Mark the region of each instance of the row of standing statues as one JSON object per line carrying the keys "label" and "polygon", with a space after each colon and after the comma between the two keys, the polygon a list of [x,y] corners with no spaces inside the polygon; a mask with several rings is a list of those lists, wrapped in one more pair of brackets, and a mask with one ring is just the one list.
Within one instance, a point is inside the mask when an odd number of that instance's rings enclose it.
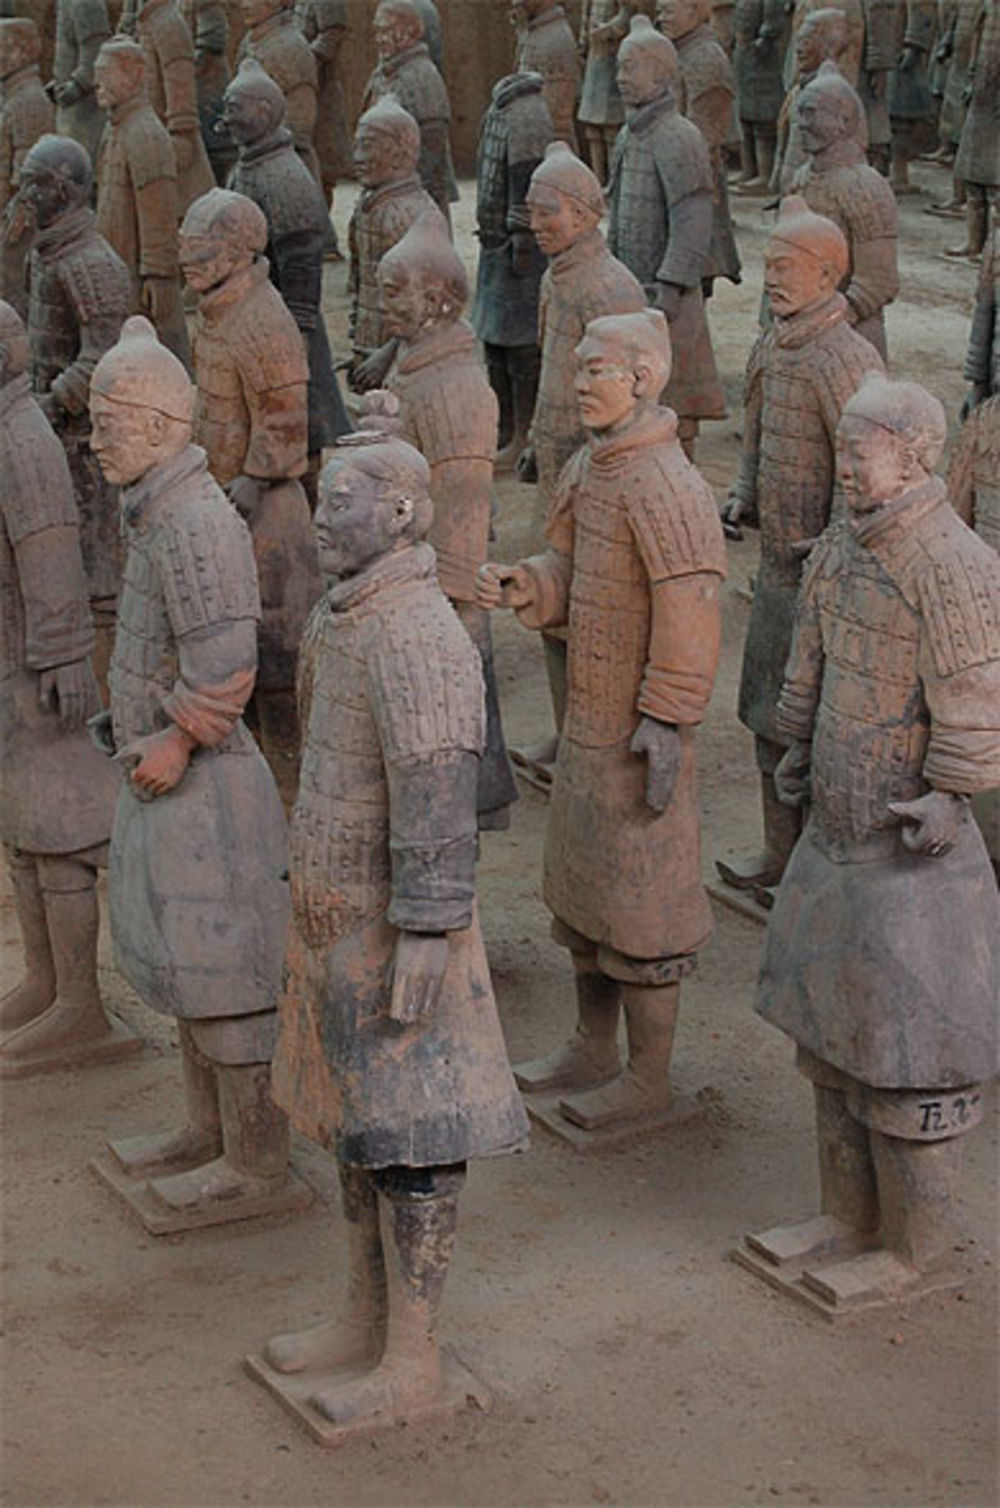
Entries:
{"label": "row of standing statues", "polygon": [[[84,75],[57,74],[54,121],[29,19],[0,18],[4,130],[17,147],[3,183],[5,300],[0,305],[0,830],[23,940],[25,978],[0,1001],[0,1072],[9,1077],[112,1061],[140,1047],[97,989],[98,874],[106,865],[114,962],[145,1005],[178,1022],[186,1115],[179,1130],[109,1142],[97,1168],[155,1233],[297,1210],[311,1197],[288,1163],[292,1127],[337,1157],[346,1237],[345,1299],[334,1320],[270,1340],[250,1370],[322,1433],[414,1417],[477,1387],[439,1348],[437,1320],[468,1160],[524,1148],[530,1111],[570,1138],[642,1134],[671,1122],[671,1057],[682,988],[713,925],[702,876],[696,742],[717,673],[727,536],[756,527],[761,541],[737,710],[755,740],[765,846],[759,856],[718,864],[724,884],[762,897],[771,909],[755,1009],[789,1036],[815,1095],[822,1209],[813,1219],[746,1238],[744,1265],[833,1315],[915,1294],[946,1279],[961,1150],[998,1068],[1000,788],[1000,231],[986,238],[966,368],[970,391],[946,483],[937,476],[947,425],[936,397],[889,375],[884,311],[898,291],[894,186],[868,159],[908,66],[875,67],[870,30],[858,90],[843,59],[858,18],[847,8],[780,15],[797,33],[783,120],[757,119],[740,78],[744,7],[734,6],[735,73],[701,3],[665,0],[656,19],[591,0],[580,101],[576,43],[559,7],[524,0],[518,70],[496,84],[479,136],[475,288],[451,239],[448,104],[422,5],[382,0],[372,24],[379,54],[352,142],[359,192],[348,228],[351,414],[341,394],[321,304],[334,178],[314,109],[316,60],[337,61],[275,0],[242,0],[246,55],[211,97],[196,87],[194,42],[173,0],[140,0],[114,36],[96,26]],[[549,792],[542,895],[573,971],[578,1019],[566,1044],[510,1069],[475,904],[480,835],[506,826],[517,793],[503,732],[489,621],[502,608],[542,635],[556,732],[515,757]],[[726,414],[706,310],[717,277],[740,277],[725,180],[736,98],[746,181],[778,186],[781,204],[766,250],[760,328],[747,365],[739,474],[720,507],[694,463],[699,425]],[[536,483],[532,554],[514,564],[490,561],[494,471]],[[752,33],[758,61],[786,49],[766,6]],[[311,116],[288,61],[302,46],[314,77]],[[974,79],[996,37],[987,0]],[[103,5],[70,8],[79,27]]]}

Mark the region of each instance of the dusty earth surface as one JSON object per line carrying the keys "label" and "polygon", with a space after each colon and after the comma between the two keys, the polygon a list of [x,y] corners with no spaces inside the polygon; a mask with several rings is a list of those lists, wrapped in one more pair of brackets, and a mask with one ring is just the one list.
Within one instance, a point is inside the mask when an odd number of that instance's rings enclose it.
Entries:
{"label": "dusty earth surface", "polygon": [[[303,1143],[295,1156],[318,1196],[311,1211],[294,1219],[164,1239],[148,1238],[86,1169],[105,1136],[168,1127],[181,1108],[176,1031],[132,998],[104,957],[107,1002],[147,1038],[143,1057],[121,1066],[3,1086],[3,1502],[17,1508],[122,1508],[343,1505],[645,1504],[729,1508],[745,1505],[993,1505],[997,1500],[996,1119],[969,1137],[955,1290],[839,1330],[787,1303],[727,1259],[741,1233],[812,1214],[817,1204],[809,1089],[793,1070],[791,1046],[751,1012],[761,928],[720,907],[715,934],[685,995],[675,1060],[677,1084],[700,1095],[702,1118],[613,1153],[583,1156],[538,1131],[527,1155],[474,1166],[462,1206],[459,1242],[446,1294],[443,1331],[494,1391],[494,1407],[322,1452],[242,1373],[241,1358],[270,1334],[326,1315],[337,1291],[343,1249],[334,1170],[327,1155]],[[538,889],[546,798],[525,788],[509,834],[487,836],[480,872],[481,905],[497,994],[513,1059],[548,1048],[573,1020],[568,960],[550,940]],[[956,415],[975,271],[938,257],[959,231],[903,204],[903,294],[888,317],[894,370],[922,378]],[[750,740],[735,720],[736,685],[756,543],[731,546],[723,665],[700,745],[706,866],[755,842],[757,817]],[[740,375],[754,331],[766,219],[755,206],[736,206],[746,277],[742,287],[721,286],[710,312],[733,417],[706,430],[700,461],[721,496],[736,467]],[[534,736],[548,713],[540,651],[532,637],[501,617],[497,625],[499,673],[509,739]],[[531,491],[509,483],[499,489],[498,556],[515,559],[526,535]],[[3,986],[18,975],[14,918],[7,898],[0,909]],[[327,269],[330,330],[344,352],[343,267]],[[458,235],[471,260],[471,188],[464,184]],[[917,168],[916,181],[942,195],[947,184],[939,169]],[[336,218],[343,228],[354,190],[344,189]]]}

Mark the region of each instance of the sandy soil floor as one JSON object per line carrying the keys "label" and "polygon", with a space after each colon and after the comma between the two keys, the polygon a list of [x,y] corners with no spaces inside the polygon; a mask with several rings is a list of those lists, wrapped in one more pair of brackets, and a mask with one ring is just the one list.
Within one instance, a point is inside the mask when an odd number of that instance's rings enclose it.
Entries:
{"label": "sandy soil floor", "polygon": [[[790,1045],[751,1012],[761,929],[721,907],[714,936],[685,995],[675,1059],[677,1084],[700,1095],[701,1119],[611,1154],[583,1156],[538,1131],[527,1155],[474,1167],[465,1197],[442,1329],[495,1392],[493,1409],[355,1442],[330,1455],[315,1447],[241,1371],[241,1358],[270,1334],[326,1315],[337,1292],[343,1250],[334,1169],[327,1155],[303,1144],[296,1156],[319,1196],[311,1212],[293,1219],[164,1239],[148,1238],[86,1168],[105,1136],[169,1126],[181,1107],[176,1031],[136,1002],[105,960],[106,999],[148,1039],[144,1055],[122,1066],[4,1086],[2,1446],[0,1500],[14,1508],[123,1508],[348,1505],[632,1504],[727,1508],[781,1501],[790,1505],[992,1505],[997,1501],[996,1122],[969,1137],[956,1290],[839,1330],[787,1303],[727,1259],[741,1233],[812,1214],[816,1201],[810,1090],[794,1071]],[[525,789],[509,833],[487,837],[480,872],[481,903],[494,980],[513,1059],[551,1046],[573,1019],[567,958],[551,942],[538,888],[546,798]],[[960,228],[928,217],[913,200],[903,204],[903,293],[888,317],[894,370],[922,378],[956,415],[975,270],[939,259]],[[731,545],[722,672],[700,746],[706,864],[755,843],[758,812],[749,737],[735,720],[736,686],[756,544]],[[720,496],[736,470],[740,376],[754,332],[766,219],[755,206],[735,207],[747,277],[740,288],[721,285],[710,314],[733,417],[706,430],[699,459]],[[535,736],[548,713],[539,645],[502,614],[497,624],[499,674],[509,740]],[[509,483],[500,488],[497,555],[516,559],[530,516],[531,491]],[[0,906],[3,985],[19,972],[14,918],[6,896]],[[344,351],[344,268],[327,270],[330,331]],[[459,241],[472,259],[471,186],[463,185]],[[945,173],[918,166],[915,181],[943,197]],[[336,214],[343,227],[355,190],[346,188]]]}

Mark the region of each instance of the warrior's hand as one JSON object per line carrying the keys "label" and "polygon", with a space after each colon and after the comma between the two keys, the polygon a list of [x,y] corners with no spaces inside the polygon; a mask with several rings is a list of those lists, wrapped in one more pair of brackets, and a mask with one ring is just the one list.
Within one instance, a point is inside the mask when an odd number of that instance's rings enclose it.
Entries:
{"label": "warrior's hand", "polygon": [[352,368],[349,377],[350,386],[354,392],[365,393],[383,386],[395,355],[397,342],[393,339],[370,354]]}
{"label": "warrior's hand", "polygon": [[143,278],[141,282],[140,301],[143,311],[157,329],[167,324],[173,315],[177,286],[176,281],[168,277],[150,275]]}
{"label": "warrior's hand", "polygon": [[516,475],[519,481],[525,484],[537,483],[538,477],[538,468],[536,452],[533,446],[529,444],[522,451],[516,463]]}
{"label": "warrior's hand", "polygon": [[69,107],[82,99],[85,92],[84,88],[78,80],[72,78],[62,84],[55,86],[54,91],[55,102],[62,107]]}
{"label": "warrior's hand", "polygon": [[115,749],[112,716],[110,710],[103,709],[87,720],[87,731],[94,746],[103,754],[114,757]]}
{"label": "warrior's hand", "polygon": [[534,265],[534,236],[529,232],[520,232],[514,231],[511,236],[511,266],[513,274],[518,277],[523,277],[530,274]]}
{"label": "warrior's hand", "polygon": [[954,845],[967,809],[965,797],[947,792],[932,790],[922,797],[909,801],[888,803],[889,810],[903,822],[902,841],[910,851],[921,856],[936,857],[947,853]]}
{"label": "warrior's hand", "polygon": [[645,798],[647,806],[656,813],[662,813],[671,801],[680,770],[683,750],[679,731],[676,726],[643,716],[630,744],[630,752],[639,756],[645,754],[648,760]]}
{"label": "warrior's hand", "polygon": [[61,730],[69,731],[81,728],[100,703],[97,686],[89,660],[81,660],[41,672],[39,684],[39,702],[42,708],[48,708],[54,702],[58,710]]}
{"label": "warrior's hand", "polygon": [[970,415],[989,395],[989,389],[987,384],[973,381],[965,396],[960,412],[960,421],[963,425],[968,419]]}
{"label": "warrior's hand", "polygon": [[740,521],[744,509],[747,505],[746,500],[737,490],[731,490],[720,507],[719,511],[725,537],[734,540],[743,540],[743,531]]}
{"label": "warrior's hand", "polygon": [[521,566],[508,566],[487,562],[478,569],[475,588],[477,605],[484,610],[489,611],[502,607],[517,609],[529,606],[534,596],[530,576]]}
{"label": "warrior's hand", "polygon": [[439,997],[449,958],[449,941],[446,934],[422,934],[400,931],[391,968],[389,1018],[401,1024],[410,1025],[417,1023],[432,1011]]}
{"label": "warrior's hand", "polygon": [[655,305],[664,315],[669,324],[675,321],[679,313],[683,288],[678,284],[666,282],[658,282],[656,288]]}
{"label": "warrior's hand", "polygon": [[777,796],[783,805],[799,809],[810,797],[810,785],[811,745],[796,741],[785,752],[774,771],[774,783]]}
{"label": "warrior's hand", "polygon": [[230,501],[244,520],[251,526],[262,495],[267,488],[267,483],[260,479],[245,475],[241,475],[231,480],[226,489]]}
{"label": "warrior's hand", "polygon": [[114,757],[119,762],[138,761],[130,774],[131,783],[149,797],[162,796],[178,785],[186,772],[196,743],[176,724],[160,732],[137,739],[118,752]]}
{"label": "warrior's hand", "polygon": [[179,176],[189,171],[194,160],[195,150],[193,137],[189,133],[179,132],[170,132],[173,147],[177,171]]}

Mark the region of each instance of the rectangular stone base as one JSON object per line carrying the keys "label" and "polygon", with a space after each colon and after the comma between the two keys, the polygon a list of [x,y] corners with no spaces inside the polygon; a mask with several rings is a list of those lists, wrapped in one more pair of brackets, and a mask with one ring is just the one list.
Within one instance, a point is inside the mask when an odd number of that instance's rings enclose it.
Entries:
{"label": "rectangular stone base", "polygon": [[696,1097],[686,1093],[675,1093],[670,1106],[661,1114],[606,1130],[587,1130],[569,1121],[559,1112],[559,1103],[566,1091],[522,1095],[529,1116],[539,1126],[581,1152],[597,1152],[628,1144],[640,1138],[667,1128],[689,1123],[702,1117],[705,1112]]}
{"label": "rectangular stone base", "polygon": [[720,881],[711,881],[704,885],[711,898],[738,914],[763,926],[767,925],[769,918],[769,911],[759,904],[754,896],[754,892],[750,890],[741,891]]}
{"label": "rectangular stone base", "polygon": [[18,1079],[108,1064],[137,1055],[143,1050],[144,1042],[117,1018],[109,1016],[111,1031],[102,1037],[74,1046],[67,1046],[15,1060],[0,1061],[0,1079]]}
{"label": "rectangular stone base", "polygon": [[150,1234],[159,1236],[268,1216],[286,1215],[303,1211],[313,1203],[313,1190],[290,1169],[288,1179],[280,1189],[266,1195],[242,1200],[231,1200],[202,1210],[174,1211],[167,1209],[148,1188],[148,1177],[134,1178],[127,1175],[110,1151],[104,1151],[91,1160],[89,1166],[99,1179],[123,1201]]}
{"label": "rectangular stone base", "polygon": [[861,1244],[853,1254],[840,1251],[826,1259],[813,1257],[807,1264],[795,1262],[777,1263],[749,1244],[750,1239],[760,1244],[760,1238],[749,1239],[732,1253],[733,1260],[775,1289],[820,1314],[828,1322],[835,1323],[869,1314],[876,1310],[958,1286],[960,1279],[948,1272],[921,1274],[884,1249],[865,1250]]}
{"label": "rectangular stone base", "polygon": [[491,1407],[491,1397],[487,1388],[447,1346],[442,1349],[446,1387],[442,1398],[433,1404],[408,1411],[404,1417],[389,1413],[372,1415],[339,1425],[324,1418],[308,1401],[315,1393],[353,1374],[346,1369],[285,1375],[272,1369],[260,1354],[245,1357],[245,1369],[250,1377],[264,1387],[290,1415],[298,1421],[317,1443],[327,1448],[337,1448],[351,1439],[391,1429],[403,1423],[415,1424],[425,1420],[440,1420],[471,1406],[485,1412]]}

